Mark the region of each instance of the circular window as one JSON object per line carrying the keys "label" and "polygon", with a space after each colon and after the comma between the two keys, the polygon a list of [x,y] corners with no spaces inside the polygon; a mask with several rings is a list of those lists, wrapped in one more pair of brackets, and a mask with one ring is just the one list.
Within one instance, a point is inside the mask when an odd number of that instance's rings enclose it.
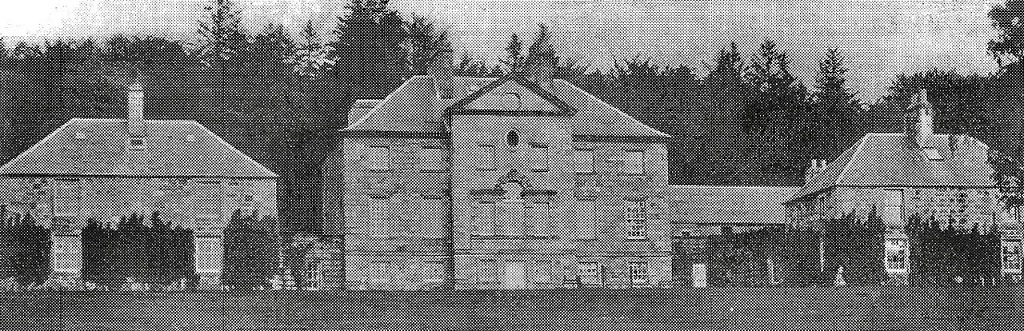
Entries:
{"label": "circular window", "polygon": [[518,145],[519,139],[517,132],[513,130],[508,133],[507,138],[507,142],[509,146],[514,146]]}

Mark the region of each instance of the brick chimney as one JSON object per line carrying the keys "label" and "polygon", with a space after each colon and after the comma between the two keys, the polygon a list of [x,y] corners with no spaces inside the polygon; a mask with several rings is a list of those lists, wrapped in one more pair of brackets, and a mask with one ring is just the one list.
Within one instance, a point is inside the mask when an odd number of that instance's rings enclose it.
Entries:
{"label": "brick chimney", "polygon": [[437,89],[438,97],[442,99],[450,99],[454,98],[454,59],[452,50],[449,48],[443,48],[436,52],[429,66],[428,71],[429,75],[433,78]]}
{"label": "brick chimney", "polygon": [[913,137],[917,146],[925,146],[933,135],[934,125],[933,127],[934,110],[931,104],[929,103],[926,89],[921,89],[915,96],[910,107],[909,112],[911,116],[916,115],[916,123],[912,126],[908,126],[908,130],[912,128],[913,132],[907,132],[907,138]]}
{"label": "brick chimney", "polygon": [[128,113],[128,119],[127,117],[130,138],[141,138],[146,135],[144,117],[144,94],[141,75],[137,74],[134,80],[130,84],[127,89]]}
{"label": "brick chimney", "polygon": [[814,177],[825,169],[826,164],[825,160],[813,159],[812,158],[810,166],[807,169],[805,173],[805,184],[810,182]]}

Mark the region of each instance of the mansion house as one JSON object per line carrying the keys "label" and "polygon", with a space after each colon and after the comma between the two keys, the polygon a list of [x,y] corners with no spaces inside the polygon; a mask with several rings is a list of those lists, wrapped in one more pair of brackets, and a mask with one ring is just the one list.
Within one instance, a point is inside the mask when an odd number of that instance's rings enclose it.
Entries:
{"label": "mansion house", "polygon": [[528,289],[573,287],[666,287],[671,279],[671,226],[664,214],[668,184],[666,141],[670,138],[569,83],[552,77],[552,62],[532,59],[523,71],[496,78],[454,77],[451,52],[440,52],[427,75],[413,76],[382,100],[359,100],[353,107],[336,151],[324,164],[324,231],[339,243],[332,258],[335,272],[325,272],[325,288],[414,290],[438,287],[447,282],[464,289]]}

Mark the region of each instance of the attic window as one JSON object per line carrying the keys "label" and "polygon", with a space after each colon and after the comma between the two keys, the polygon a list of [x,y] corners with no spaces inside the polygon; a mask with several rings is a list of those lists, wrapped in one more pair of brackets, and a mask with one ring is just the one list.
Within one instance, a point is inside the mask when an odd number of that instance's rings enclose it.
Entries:
{"label": "attic window", "polygon": [[941,161],[945,160],[943,158],[936,148],[932,147],[924,147],[923,151],[925,155],[928,159],[930,161]]}
{"label": "attic window", "polygon": [[140,138],[131,138],[129,144],[129,148],[133,150],[141,150],[145,148],[145,143],[144,139]]}

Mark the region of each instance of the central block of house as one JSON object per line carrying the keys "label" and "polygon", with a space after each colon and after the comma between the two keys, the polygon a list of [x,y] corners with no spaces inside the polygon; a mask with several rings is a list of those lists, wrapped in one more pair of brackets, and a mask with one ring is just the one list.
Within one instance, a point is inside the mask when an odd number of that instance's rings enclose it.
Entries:
{"label": "central block of house", "polygon": [[223,230],[234,211],[272,217],[277,217],[275,174],[226,142],[198,122],[189,120],[147,120],[143,118],[143,85],[137,81],[128,88],[128,119],[71,119],[39,142],[0,168],[0,205],[17,215],[32,215],[38,224],[50,228],[52,244],[51,255],[52,277],[75,279],[81,275],[82,261],[81,232],[90,218],[108,227],[115,227],[122,219],[135,215],[146,217],[156,212],[164,222],[192,230],[195,235],[195,270],[202,284],[217,286],[221,272]]}
{"label": "central block of house", "polygon": [[343,262],[335,281],[351,289],[425,289],[451,281],[459,288],[484,289],[524,289],[586,286],[601,287],[667,286],[671,278],[671,226],[663,214],[668,180],[666,142],[670,136],[651,128],[564,80],[551,78],[551,65],[534,61],[526,70],[498,78],[454,77],[450,53],[441,53],[428,75],[412,77],[383,100],[364,100],[355,103],[336,156],[328,160],[325,192],[326,232],[343,239]]}

